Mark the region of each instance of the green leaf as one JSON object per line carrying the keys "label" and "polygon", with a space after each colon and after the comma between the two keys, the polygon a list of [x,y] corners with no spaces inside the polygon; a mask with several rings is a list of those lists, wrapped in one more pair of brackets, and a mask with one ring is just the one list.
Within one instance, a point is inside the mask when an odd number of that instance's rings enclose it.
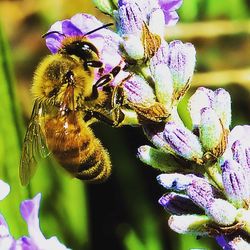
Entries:
{"label": "green leaf", "polygon": [[1,96],[0,121],[0,136],[1,146],[0,153],[0,178],[11,185],[11,193],[5,200],[0,203],[0,209],[10,226],[11,233],[15,236],[19,236],[27,231],[24,223],[19,212],[19,204],[27,195],[27,190],[22,188],[21,189],[18,171],[19,164],[23,130],[23,125],[19,109],[20,105],[16,96],[16,91],[15,87],[14,74],[11,60],[10,49],[1,24],[0,25],[0,90]]}

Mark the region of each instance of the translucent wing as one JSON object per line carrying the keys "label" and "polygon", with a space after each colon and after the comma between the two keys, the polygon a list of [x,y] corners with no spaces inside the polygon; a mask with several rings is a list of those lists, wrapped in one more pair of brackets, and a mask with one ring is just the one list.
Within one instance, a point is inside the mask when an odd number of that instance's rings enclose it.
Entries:
{"label": "translucent wing", "polygon": [[42,131],[41,126],[41,122],[45,115],[44,107],[40,101],[36,100],[33,109],[32,113],[26,133],[22,150],[21,160],[20,164],[19,173],[22,186],[23,185],[28,185],[29,181],[34,174],[36,170],[37,166],[37,160],[41,157],[48,157],[49,153],[46,143],[46,140]]}

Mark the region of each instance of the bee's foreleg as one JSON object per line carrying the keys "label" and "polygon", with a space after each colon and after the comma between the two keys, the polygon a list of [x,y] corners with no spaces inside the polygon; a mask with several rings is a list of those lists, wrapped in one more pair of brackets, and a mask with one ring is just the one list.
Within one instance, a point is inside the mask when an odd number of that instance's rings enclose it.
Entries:
{"label": "bee's foreleg", "polygon": [[83,66],[85,70],[88,70],[88,67],[99,68],[98,72],[100,76],[101,75],[102,75],[104,70],[104,66],[103,62],[95,60],[91,60],[89,61],[84,61]]}
{"label": "bee's foreleg", "polygon": [[101,87],[105,86],[112,81],[117,74],[121,71],[121,66],[117,65],[119,66],[114,67],[109,73],[104,75],[98,79],[98,80],[94,85],[95,88]]}

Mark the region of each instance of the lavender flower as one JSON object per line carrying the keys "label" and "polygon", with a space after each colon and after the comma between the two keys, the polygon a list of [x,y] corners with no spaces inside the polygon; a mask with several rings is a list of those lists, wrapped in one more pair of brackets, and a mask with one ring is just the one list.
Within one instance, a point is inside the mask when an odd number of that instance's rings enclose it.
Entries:
{"label": "lavender flower", "polygon": [[[0,213],[0,249],[7,250],[52,250],[50,249],[57,250],[68,250],[65,246],[58,241],[57,237],[52,237],[48,239],[45,238],[40,229],[38,216],[39,208],[40,204],[41,194],[37,194],[34,198],[30,200],[26,200],[22,202],[20,207],[21,213],[28,226],[29,237],[24,236],[16,240],[12,237],[9,231],[8,226],[3,216]],[[2,192],[2,196],[7,195],[9,191],[9,185],[1,181],[0,182],[0,186],[5,188],[1,190]]]}

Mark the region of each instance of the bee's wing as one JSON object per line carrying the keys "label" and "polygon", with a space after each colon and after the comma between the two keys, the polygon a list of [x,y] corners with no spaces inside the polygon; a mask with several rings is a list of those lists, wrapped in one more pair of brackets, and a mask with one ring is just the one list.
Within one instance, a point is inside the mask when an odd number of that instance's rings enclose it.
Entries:
{"label": "bee's wing", "polygon": [[42,103],[37,100],[34,105],[31,117],[28,126],[24,140],[24,144],[23,145],[20,165],[19,172],[21,183],[23,185],[27,185],[29,181],[34,174],[36,170],[37,166],[37,160],[41,157],[47,157],[49,153],[46,143],[46,139],[43,133],[40,125],[41,121],[40,122],[41,118],[45,116],[45,112]]}

